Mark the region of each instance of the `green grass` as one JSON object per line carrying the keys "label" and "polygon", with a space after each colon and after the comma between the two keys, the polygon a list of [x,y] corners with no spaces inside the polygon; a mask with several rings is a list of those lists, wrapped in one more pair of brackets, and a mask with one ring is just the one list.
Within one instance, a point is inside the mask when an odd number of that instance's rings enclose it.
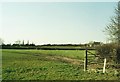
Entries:
{"label": "green grass", "polygon": [[[83,63],[82,61],[80,65],[78,64],[74,64],[71,62],[67,62],[70,60],[63,60],[62,58],[74,59],[83,61],[85,52],[84,50],[2,50],[2,76],[3,80],[115,80],[117,79],[116,75],[112,72],[103,74],[103,73],[98,71],[96,72],[92,71],[84,72],[83,69]],[[93,53],[96,51],[92,51]]]}

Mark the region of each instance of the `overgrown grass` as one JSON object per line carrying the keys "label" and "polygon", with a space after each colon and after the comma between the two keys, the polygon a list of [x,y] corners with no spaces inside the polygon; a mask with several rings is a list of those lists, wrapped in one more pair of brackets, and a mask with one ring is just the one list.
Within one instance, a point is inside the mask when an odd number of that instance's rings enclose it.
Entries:
{"label": "overgrown grass", "polygon": [[83,50],[2,50],[2,66],[3,64],[2,70],[3,80],[115,80],[117,79],[116,75],[112,72],[103,74],[102,72],[96,72],[92,71],[84,72],[83,69],[83,63],[82,65],[78,65],[70,63],[60,60],[59,60],[56,58],[55,60],[49,59],[50,58],[53,58],[55,56],[60,56],[61,58],[64,57],[71,58],[79,60],[83,60],[84,58],[85,51]]}

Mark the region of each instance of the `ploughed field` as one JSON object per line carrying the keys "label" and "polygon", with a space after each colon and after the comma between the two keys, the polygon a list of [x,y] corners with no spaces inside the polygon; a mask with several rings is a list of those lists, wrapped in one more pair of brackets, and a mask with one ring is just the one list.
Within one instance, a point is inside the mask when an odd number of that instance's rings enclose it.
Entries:
{"label": "ploughed field", "polygon": [[[102,73],[102,69],[101,70],[100,67],[102,68],[102,66],[104,65],[93,64],[89,64],[88,67],[88,71],[84,71],[84,60],[85,50],[26,50],[8,49],[3,49],[2,52],[2,79],[5,80],[117,80],[118,78],[116,74],[115,73],[114,69],[109,68],[105,74]],[[95,51],[93,50],[90,51],[93,53],[95,53]],[[93,57],[91,57],[93,61],[94,61],[95,58]],[[97,65],[99,67],[97,68]],[[99,68],[99,70],[96,70],[98,69]]]}

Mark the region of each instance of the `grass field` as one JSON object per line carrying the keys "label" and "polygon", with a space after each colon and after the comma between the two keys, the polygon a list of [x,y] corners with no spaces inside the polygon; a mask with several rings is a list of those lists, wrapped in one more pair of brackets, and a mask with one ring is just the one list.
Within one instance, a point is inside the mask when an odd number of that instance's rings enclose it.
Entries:
{"label": "grass field", "polygon": [[[108,69],[109,72],[108,72],[104,74],[102,72],[98,71],[88,71],[84,72],[83,70],[84,60],[85,51],[83,50],[16,50],[12,49],[10,50],[2,50],[2,79],[5,80],[116,80],[118,79],[116,75],[115,74],[113,68],[112,70]],[[93,53],[96,51],[92,51]]]}

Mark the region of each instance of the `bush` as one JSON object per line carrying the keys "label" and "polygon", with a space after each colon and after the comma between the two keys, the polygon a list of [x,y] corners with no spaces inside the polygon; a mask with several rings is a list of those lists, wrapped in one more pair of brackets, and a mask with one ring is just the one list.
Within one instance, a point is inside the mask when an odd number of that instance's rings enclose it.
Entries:
{"label": "bush", "polygon": [[100,57],[106,58],[107,56],[107,58],[114,54],[114,45],[112,44],[103,44],[103,45],[96,47],[97,54],[101,56]]}
{"label": "bush", "polygon": [[118,64],[120,64],[120,46],[116,44],[112,43],[108,44],[106,44],[96,47],[97,54],[100,55],[101,58],[107,58],[109,60],[113,61]]}
{"label": "bush", "polygon": [[116,52],[116,63],[119,64],[120,64],[120,44],[118,47],[117,45]]}

